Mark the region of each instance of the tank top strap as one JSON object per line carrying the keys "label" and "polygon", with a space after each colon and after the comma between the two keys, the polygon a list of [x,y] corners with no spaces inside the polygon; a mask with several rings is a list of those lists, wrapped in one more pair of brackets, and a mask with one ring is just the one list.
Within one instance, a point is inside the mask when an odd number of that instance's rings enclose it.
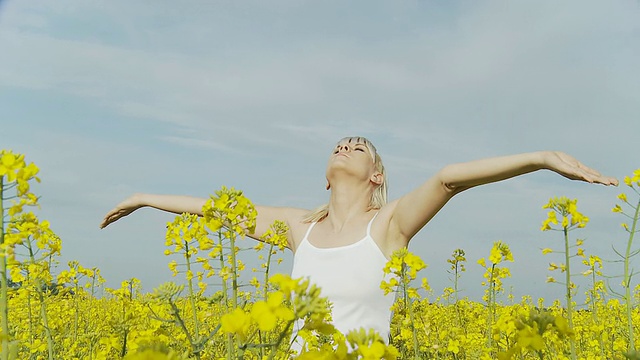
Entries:
{"label": "tank top strap", "polygon": [[371,237],[370,233],[371,227],[373,222],[377,216],[379,212],[376,212],[376,213],[372,218],[368,224],[367,229],[367,233],[366,233],[368,237]]}
{"label": "tank top strap", "polygon": [[317,222],[312,222],[308,228],[301,242],[308,241],[308,236],[313,228]]}

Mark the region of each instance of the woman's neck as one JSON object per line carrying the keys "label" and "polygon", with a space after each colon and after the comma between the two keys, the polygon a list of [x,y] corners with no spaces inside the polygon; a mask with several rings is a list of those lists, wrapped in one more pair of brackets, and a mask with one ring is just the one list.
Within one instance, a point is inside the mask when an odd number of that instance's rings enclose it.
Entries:
{"label": "woman's neck", "polygon": [[332,185],[331,192],[331,196],[329,202],[328,215],[326,219],[330,223],[334,230],[339,231],[347,223],[361,215],[367,213],[370,208],[370,201],[372,194],[371,190],[369,186],[355,186],[352,184],[348,185],[336,186]]}

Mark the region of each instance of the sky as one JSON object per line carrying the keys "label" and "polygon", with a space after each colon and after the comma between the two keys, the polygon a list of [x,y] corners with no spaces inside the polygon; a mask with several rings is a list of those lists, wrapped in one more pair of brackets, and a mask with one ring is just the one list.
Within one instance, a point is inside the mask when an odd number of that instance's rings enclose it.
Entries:
{"label": "sky", "polygon": [[[164,252],[165,225],[174,215],[144,208],[102,230],[98,226],[106,212],[135,192],[208,196],[223,185],[240,189],[256,204],[313,208],[328,201],[324,173],[327,159],[336,142],[344,136],[366,136],[375,144],[387,168],[391,199],[398,198],[421,184],[447,164],[538,150],[562,150],[605,174],[621,179],[640,167],[637,147],[640,130],[640,2],[634,0],[606,1],[299,1],[90,1],[78,0],[34,1],[0,0],[0,148],[19,152],[40,167],[42,182],[32,188],[41,198],[40,218],[49,220],[63,242],[59,268],[63,270],[70,259],[100,269],[109,286],[118,287],[121,281],[136,276],[147,291],[172,279]],[[467,269],[460,281],[461,295],[478,301],[482,295],[483,270],[475,261],[488,255],[494,241],[505,241],[513,250],[512,278],[504,283],[518,301],[523,294],[551,299],[564,297],[563,286],[546,283],[549,262],[561,262],[560,254],[541,255],[541,248],[562,248],[561,234],[539,231],[549,197],[564,196],[578,199],[578,209],[592,220],[586,227],[571,233],[572,238],[585,238],[585,252],[616,261],[612,247],[623,250],[628,236],[619,225],[625,218],[610,211],[625,186],[617,188],[574,182],[546,170],[476,188],[455,196],[412,241],[409,248],[430,266],[421,273],[429,279],[436,296],[452,284],[446,261],[457,247],[466,251]],[[604,272],[609,275],[622,274],[621,264],[605,261]],[[290,272],[292,255],[289,251],[276,271]],[[588,285],[577,276],[581,295]],[[575,273],[586,270],[575,258]]]}

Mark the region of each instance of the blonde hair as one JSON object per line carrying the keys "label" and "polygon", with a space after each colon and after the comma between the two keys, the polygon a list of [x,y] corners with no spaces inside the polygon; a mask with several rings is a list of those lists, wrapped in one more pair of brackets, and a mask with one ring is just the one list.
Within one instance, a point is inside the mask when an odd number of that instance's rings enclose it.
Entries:
{"label": "blonde hair", "polygon": [[[349,142],[356,141],[354,142],[364,144],[368,149],[372,156],[373,163],[377,171],[382,174],[383,178],[382,182],[373,192],[369,205],[369,209],[379,209],[387,203],[387,179],[385,169],[381,158],[378,154],[376,149],[372,142],[363,137],[345,137],[337,143],[341,143],[345,141]],[[325,204],[307,213],[303,219],[304,223],[318,222],[327,217],[329,209],[328,204]]]}

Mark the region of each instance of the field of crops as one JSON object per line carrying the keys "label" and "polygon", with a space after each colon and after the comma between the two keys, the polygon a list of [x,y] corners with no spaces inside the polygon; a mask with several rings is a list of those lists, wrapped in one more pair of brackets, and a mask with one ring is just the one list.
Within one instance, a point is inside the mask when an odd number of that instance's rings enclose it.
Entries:
{"label": "field of crops", "polygon": [[[559,276],[547,279],[566,289],[565,301],[544,307],[531,297],[509,305],[499,302],[503,279],[510,276],[508,265],[513,259],[507,243],[497,242],[478,263],[486,270],[482,303],[458,297],[457,284],[467,261],[463,249],[456,250],[448,261],[454,284],[434,301],[421,298],[418,287],[429,288],[418,272],[426,266],[420,258],[405,250],[397,252],[384,270],[395,275],[390,283],[381,283],[382,290],[398,292],[389,343],[365,328],[345,335],[336,332],[330,322],[330,310],[319,289],[305,280],[270,273],[270,265],[277,261],[286,244],[284,223],[276,222],[253,249],[264,263],[257,269],[245,269],[244,252],[235,242],[252,229],[256,213],[251,203],[240,191],[223,187],[206,203],[203,217],[183,214],[167,227],[166,250],[176,281],[163,284],[150,293],[143,293],[138,279],[129,279],[116,289],[107,288],[98,268],[83,267],[79,262],[57,264],[63,241],[51,230],[50,224],[30,211],[38,202],[29,185],[37,180],[38,166],[26,162],[23,156],[5,150],[0,153],[0,208],[2,215],[0,254],[0,335],[1,346],[0,359],[212,359],[366,359],[640,359],[636,346],[640,324],[640,289],[632,276],[633,243],[640,207],[640,169],[624,179],[624,188],[613,211],[620,214],[629,239],[624,252],[619,253],[623,271],[617,283],[608,285],[600,257],[584,253],[581,240],[573,239],[571,230],[587,226],[589,219],[578,211],[576,199],[554,198],[547,203],[548,217],[541,226],[542,231],[553,230],[563,244],[562,249],[544,249],[542,253],[562,253],[566,261],[549,265]],[[301,318],[306,326],[300,335],[307,343],[301,355],[290,351],[291,327]],[[575,309],[576,290],[571,278],[575,276],[587,276],[591,285],[586,291],[587,306]],[[241,273],[250,271],[252,280],[242,283]]]}

